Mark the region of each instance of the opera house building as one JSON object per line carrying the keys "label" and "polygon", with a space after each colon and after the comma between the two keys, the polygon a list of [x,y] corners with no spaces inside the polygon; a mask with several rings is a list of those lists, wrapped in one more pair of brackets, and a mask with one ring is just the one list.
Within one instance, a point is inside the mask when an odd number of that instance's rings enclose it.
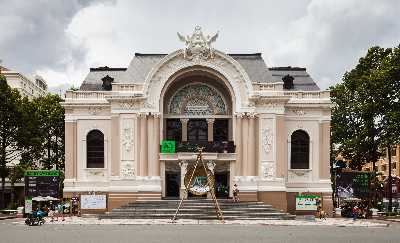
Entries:
{"label": "opera house building", "polygon": [[65,110],[65,166],[64,197],[69,198],[85,194],[106,194],[106,211],[139,200],[153,200],[187,198],[207,198],[208,194],[200,195],[194,192],[185,193],[185,186],[201,188],[203,175],[199,172],[194,173],[196,185],[186,185],[200,147],[208,171],[213,175],[214,190],[217,198],[232,198],[233,184],[237,185],[240,201],[261,201],[288,212],[295,211],[295,196],[302,192],[321,196],[325,209],[332,208],[330,172],[330,128],[331,104],[329,91],[322,91],[303,67],[268,67],[260,53],[228,54],[212,48],[212,43],[216,41],[218,33],[210,37],[204,34],[198,26],[191,35],[178,35],[183,48],[168,54],[145,54],[135,53],[127,68],[98,67],[92,68],[77,91],[67,91],[63,106]]}

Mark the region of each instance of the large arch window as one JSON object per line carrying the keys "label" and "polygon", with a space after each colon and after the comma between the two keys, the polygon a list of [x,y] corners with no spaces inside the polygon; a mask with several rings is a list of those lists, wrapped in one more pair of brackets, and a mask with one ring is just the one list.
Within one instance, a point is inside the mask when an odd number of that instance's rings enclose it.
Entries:
{"label": "large arch window", "polygon": [[87,135],[86,141],[87,149],[87,168],[104,168],[104,136],[102,132],[98,130],[91,130]]}
{"label": "large arch window", "polygon": [[291,157],[290,164],[291,169],[309,169],[309,158],[310,144],[310,140],[309,136],[305,131],[301,130],[296,130],[291,136]]}

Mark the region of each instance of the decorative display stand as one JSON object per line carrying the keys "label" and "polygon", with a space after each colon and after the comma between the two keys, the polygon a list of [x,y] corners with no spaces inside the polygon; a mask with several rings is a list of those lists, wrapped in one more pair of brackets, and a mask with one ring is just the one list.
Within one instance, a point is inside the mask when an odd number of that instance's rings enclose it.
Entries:
{"label": "decorative display stand", "polygon": [[223,215],[214,192],[214,185],[213,185],[211,175],[210,175],[202,158],[202,152],[203,148],[197,148],[198,152],[197,159],[196,159],[193,171],[187,185],[185,185],[185,189],[184,193],[187,194],[183,197],[182,197],[179,203],[178,207],[174,216],[172,219],[173,224],[175,222],[180,209],[183,203],[183,202],[188,194],[195,172],[200,163],[204,169],[207,176],[207,185],[210,189],[210,193],[213,201],[214,202],[214,206],[216,213],[218,221],[219,219],[222,223],[224,222],[223,217]]}

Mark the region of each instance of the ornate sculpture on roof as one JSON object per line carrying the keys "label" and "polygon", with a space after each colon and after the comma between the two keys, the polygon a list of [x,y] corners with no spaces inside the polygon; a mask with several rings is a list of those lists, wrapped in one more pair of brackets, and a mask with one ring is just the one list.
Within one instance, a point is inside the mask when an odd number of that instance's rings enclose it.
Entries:
{"label": "ornate sculpture on roof", "polygon": [[213,58],[213,50],[211,46],[211,43],[215,42],[218,36],[218,32],[212,36],[209,35],[205,36],[203,34],[200,26],[196,26],[194,31],[192,35],[191,36],[187,35],[186,37],[180,34],[179,32],[177,33],[180,40],[185,43],[184,56],[185,59],[191,60],[194,58],[199,58],[206,59]]}

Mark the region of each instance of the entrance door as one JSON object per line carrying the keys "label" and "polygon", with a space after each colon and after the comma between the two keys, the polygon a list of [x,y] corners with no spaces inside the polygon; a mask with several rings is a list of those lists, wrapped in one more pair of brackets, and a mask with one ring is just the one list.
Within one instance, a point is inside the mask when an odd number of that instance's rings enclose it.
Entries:
{"label": "entrance door", "polygon": [[222,172],[220,173],[215,173],[215,193],[217,198],[228,198],[229,196],[229,188],[228,184],[229,172]]}
{"label": "entrance door", "polygon": [[166,182],[165,180],[166,186],[166,197],[179,197],[180,189],[180,173],[172,172],[166,172]]}

